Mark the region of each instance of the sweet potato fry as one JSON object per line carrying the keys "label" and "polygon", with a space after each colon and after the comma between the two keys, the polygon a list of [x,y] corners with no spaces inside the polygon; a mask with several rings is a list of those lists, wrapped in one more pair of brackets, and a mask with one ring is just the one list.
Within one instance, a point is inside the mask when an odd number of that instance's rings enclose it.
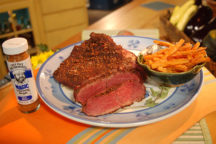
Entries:
{"label": "sweet potato fry", "polygon": [[161,72],[168,72],[166,68],[162,67],[158,67],[157,70]]}
{"label": "sweet potato fry", "polygon": [[207,60],[203,57],[198,58],[192,59],[191,63],[194,65],[196,65],[200,63],[205,62]]}
{"label": "sweet potato fry", "polygon": [[181,41],[177,42],[176,47],[179,48],[184,44],[185,40],[181,39],[179,40]]}
{"label": "sweet potato fry", "polygon": [[174,46],[174,44],[167,42],[162,41],[154,40],[154,43],[158,44],[158,45],[170,47],[168,46]]}
{"label": "sweet potato fry", "polygon": [[152,55],[145,55],[144,57],[145,61],[147,59],[151,60],[156,57],[158,58],[162,58],[163,56],[164,55],[154,54]]}
{"label": "sweet potato fry", "polygon": [[178,42],[177,43],[177,44],[173,46],[170,46],[167,51],[167,55],[166,56],[172,55],[174,53],[184,44],[184,40],[182,39]]}
{"label": "sweet potato fry", "polygon": [[179,51],[191,50],[192,46],[190,43],[185,43],[181,48],[180,46]]}
{"label": "sweet potato fry", "polygon": [[179,58],[187,57],[187,55],[189,55],[193,53],[195,51],[189,50],[185,50],[187,51],[178,51],[172,55],[168,56],[170,57]]}
{"label": "sweet potato fry", "polygon": [[176,71],[183,72],[187,71],[188,70],[187,66],[183,65],[175,65],[174,67]]}
{"label": "sweet potato fry", "polygon": [[180,58],[182,59],[174,59],[167,61],[166,65],[168,66],[181,65],[189,62],[189,60],[185,58]]}
{"label": "sweet potato fry", "polygon": [[154,69],[155,69],[161,66],[163,67],[167,65],[165,64],[168,62],[164,61],[160,60],[162,61],[157,61],[151,64],[151,68]]}
{"label": "sweet potato fry", "polygon": [[195,50],[199,48],[200,44],[198,41],[193,47],[192,50]]}
{"label": "sweet potato fry", "polygon": [[195,50],[197,51],[201,51],[206,50],[206,47],[201,47],[197,49]]}

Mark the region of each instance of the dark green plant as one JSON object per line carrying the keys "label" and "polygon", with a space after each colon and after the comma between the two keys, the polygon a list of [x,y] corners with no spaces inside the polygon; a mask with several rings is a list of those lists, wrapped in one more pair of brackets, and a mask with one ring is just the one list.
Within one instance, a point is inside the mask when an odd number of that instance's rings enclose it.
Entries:
{"label": "dark green plant", "polygon": [[41,52],[44,52],[49,50],[47,44],[40,44],[36,45],[38,46]]}

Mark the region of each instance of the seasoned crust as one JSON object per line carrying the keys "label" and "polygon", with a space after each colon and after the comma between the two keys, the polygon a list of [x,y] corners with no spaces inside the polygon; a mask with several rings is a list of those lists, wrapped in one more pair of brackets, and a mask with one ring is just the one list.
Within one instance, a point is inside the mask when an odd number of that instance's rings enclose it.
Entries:
{"label": "seasoned crust", "polygon": [[77,88],[84,84],[99,78],[108,76],[119,71],[129,71],[137,67],[136,60],[136,56],[132,53],[124,49],[120,45],[116,45],[110,36],[103,34],[90,33],[90,39],[85,41],[80,45],[74,47],[69,57],[61,63],[60,67],[54,72],[54,78],[61,83],[72,88]]}

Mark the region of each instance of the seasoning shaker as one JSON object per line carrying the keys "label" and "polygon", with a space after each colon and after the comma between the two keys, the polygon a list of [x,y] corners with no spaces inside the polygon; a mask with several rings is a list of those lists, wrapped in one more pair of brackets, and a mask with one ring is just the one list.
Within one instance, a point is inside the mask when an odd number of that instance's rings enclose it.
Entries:
{"label": "seasoning shaker", "polygon": [[18,38],[14,38],[6,40],[2,45],[3,49],[3,51],[6,55],[7,59],[7,63],[10,75],[13,85],[15,91],[16,97],[18,103],[18,107],[20,111],[26,113],[30,113],[36,111],[40,106],[40,104],[35,81],[33,74],[32,67],[30,59],[30,56],[27,51],[28,49],[28,43],[26,39],[25,38],[17,37]]}

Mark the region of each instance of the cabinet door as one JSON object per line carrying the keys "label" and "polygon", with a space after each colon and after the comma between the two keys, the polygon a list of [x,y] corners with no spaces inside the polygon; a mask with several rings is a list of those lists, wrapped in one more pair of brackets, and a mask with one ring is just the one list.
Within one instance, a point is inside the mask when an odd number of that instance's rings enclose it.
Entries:
{"label": "cabinet door", "polygon": [[57,30],[64,29],[70,27],[77,26],[88,22],[88,17],[87,12],[85,7],[82,8],[74,9],[73,9],[66,11],[62,11],[57,13],[53,13],[48,15],[44,15],[43,18],[44,26],[46,30],[46,32],[56,31]]}

